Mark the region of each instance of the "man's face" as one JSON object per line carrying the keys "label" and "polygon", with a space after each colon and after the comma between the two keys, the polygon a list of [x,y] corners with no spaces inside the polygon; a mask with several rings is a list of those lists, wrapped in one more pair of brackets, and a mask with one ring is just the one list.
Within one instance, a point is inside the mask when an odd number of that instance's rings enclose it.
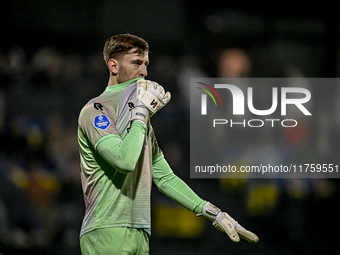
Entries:
{"label": "man's face", "polygon": [[117,62],[117,79],[118,83],[122,83],[132,79],[139,78],[143,78],[147,76],[147,67],[149,63],[148,53],[146,52],[144,56],[141,56],[136,53],[126,54]]}

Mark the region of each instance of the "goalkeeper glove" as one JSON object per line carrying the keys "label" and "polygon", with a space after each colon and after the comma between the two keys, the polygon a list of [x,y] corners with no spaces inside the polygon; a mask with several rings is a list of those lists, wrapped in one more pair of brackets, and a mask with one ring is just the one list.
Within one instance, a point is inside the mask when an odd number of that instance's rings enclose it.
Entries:
{"label": "goalkeeper glove", "polygon": [[202,215],[212,221],[213,221],[213,226],[219,230],[226,233],[232,241],[236,242],[240,242],[240,237],[244,239],[249,242],[258,242],[259,238],[253,233],[247,230],[231,217],[227,213],[223,212],[218,208],[209,202],[207,202],[204,206],[201,214],[197,214],[198,217]]}
{"label": "goalkeeper glove", "polygon": [[146,124],[150,116],[151,117],[158,111],[162,108],[170,101],[171,97],[170,92],[165,93],[165,92],[162,86],[155,82],[147,81],[143,79],[139,79],[136,84],[137,87],[135,108],[131,110],[130,120],[136,120],[141,121]]}

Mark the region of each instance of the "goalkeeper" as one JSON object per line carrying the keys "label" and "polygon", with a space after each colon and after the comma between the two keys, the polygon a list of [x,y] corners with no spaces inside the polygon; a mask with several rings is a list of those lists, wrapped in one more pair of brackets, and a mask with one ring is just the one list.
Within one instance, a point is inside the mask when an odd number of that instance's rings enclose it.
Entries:
{"label": "goalkeeper", "polygon": [[150,119],[154,114],[168,103],[171,97],[169,92],[165,93],[164,89],[157,83],[144,80],[147,75],[147,68],[149,61],[148,54],[149,46],[147,42],[136,36],[128,34],[122,34],[111,37],[106,41],[103,53],[110,75],[106,89],[102,94],[88,102],[80,112],[78,123],[78,139],[81,163],[81,179],[85,205],[85,213],[80,232],[80,244],[82,254],[96,255],[117,254],[149,254],[149,238],[151,234],[151,214],[150,199],[152,182],[166,195],[194,213],[201,215],[211,220],[216,228],[226,233],[232,241],[238,242],[242,238],[250,242],[257,242],[259,237],[245,229],[226,213],[198,196],[180,179],[173,173],[157,143]]}

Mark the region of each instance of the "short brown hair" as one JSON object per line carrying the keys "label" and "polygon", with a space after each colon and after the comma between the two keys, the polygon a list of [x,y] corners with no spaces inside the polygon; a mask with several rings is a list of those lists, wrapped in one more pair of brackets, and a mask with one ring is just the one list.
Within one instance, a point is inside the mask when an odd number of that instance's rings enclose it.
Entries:
{"label": "short brown hair", "polygon": [[129,34],[120,34],[111,37],[107,39],[104,47],[103,54],[104,60],[106,64],[107,64],[110,59],[118,59],[123,56],[123,55],[132,53],[136,53],[142,56],[149,50],[149,44],[143,39],[137,36]]}

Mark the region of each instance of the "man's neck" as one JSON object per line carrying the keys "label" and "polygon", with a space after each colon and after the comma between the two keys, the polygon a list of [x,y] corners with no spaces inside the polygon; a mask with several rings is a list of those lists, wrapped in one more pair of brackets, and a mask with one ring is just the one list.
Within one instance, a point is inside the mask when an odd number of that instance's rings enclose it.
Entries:
{"label": "man's neck", "polygon": [[107,86],[113,86],[118,84],[118,82],[116,78],[116,76],[110,76],[110,78],[108,82]]}

